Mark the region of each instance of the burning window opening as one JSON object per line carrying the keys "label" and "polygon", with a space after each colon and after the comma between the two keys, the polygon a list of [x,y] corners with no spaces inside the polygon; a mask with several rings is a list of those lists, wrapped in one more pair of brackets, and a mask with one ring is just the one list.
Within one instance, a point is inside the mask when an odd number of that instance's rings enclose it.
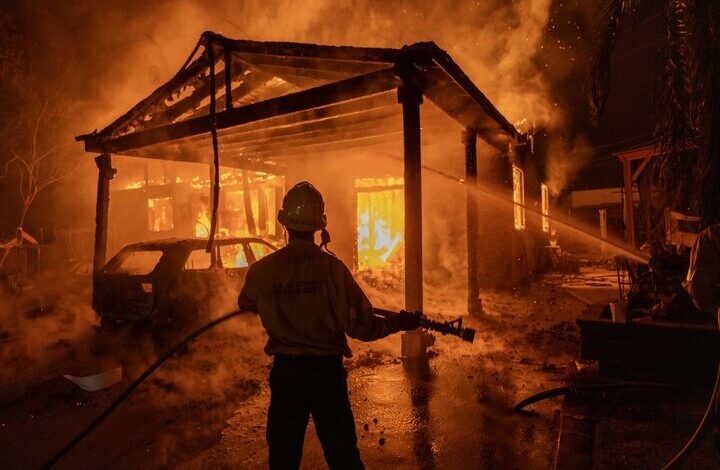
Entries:
{"label": "burning window opening", "polygon": [[357,193],[357,257],[358,269],[383,268],[393,265],[401,265],[404,261],[402,257],[404,237],[404,178],[388,177],[382,178],[359,178],[354,181]]}
{"label": "burning window opening", "polygon": [[526,228],[525,210],[524,173],[518,166],[512,165],[513,185],[514,219],[514,226],[516,230],[522,230]]}
{"label": "burning window opening", "polygon": [[210,229],[211,222],[207,212],[207,208],[202,207],[199,211],[196,217],[195,222],[195,226],[194,233],[195,237],[200,238],[208,238]]}
{"label": "burning window opening", "polygon": [[174,227],[173,218],[173,201],[172,197],[162,197],[158,198],[148,198],[148,230],[153,232],[172,231]]}
{"label": "burning window opening", "polygon": [[542,224],[542,231],[546,233],[550,233],[550,220],[548,216],[549,214],[549,189],[547,185],[541,182],[541,202]]}
{"label": "burning window opening", "polygon": [[[119,202],[114,213],[122,222],[113,231],[113,245],[122,246],[127,243],[162,236],[209,238],[212,208],[209,196],[212,187],[207,165],[199,163],[146,161],[118,156],[116,160],[118,171],[117,185],[112,184],[113,199]],[[216,236],[220,238],[237,237],[259,237],[273,240],[282,234],[275,222],[275,215],[284,189],[284,177],[268,173],[227,167],[220,167],[221,197],[218,213],[218,226]]]}

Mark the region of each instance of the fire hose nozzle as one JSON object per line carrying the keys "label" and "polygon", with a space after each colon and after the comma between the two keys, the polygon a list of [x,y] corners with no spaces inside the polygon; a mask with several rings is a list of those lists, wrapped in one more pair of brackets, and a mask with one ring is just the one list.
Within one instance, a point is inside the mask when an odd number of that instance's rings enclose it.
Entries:
{"label": "fire hose nozzle", "polygon": [[421,313],[420,316],[420,326],[429,330],[436,331],[443,335],[449,334],[458,337],[464,341],[472,343],[474,342],[475,332],[474,328],[462,327],[462,317],[452,321],[440,321],[428,319],[426,316]]}
{"label": "fire hose nozzle", "polygon": [[474,342],[475,332],[476,331],[472,328],[464,328],[462,332],[461,333],[460,338],[464,341],[472,343]]}
{"label": "fire hose nozzle", "polygon": [[[475,332],[474,328],[462,327],[462,317],[452,321],[441,321],[429,319],[423,312],[414,312],[414,314],[418,316],[420,327],[429,330],[437,332],[443,335],[451,335],[456,336],[463,340],[470,343],[474,342]],[[374,310],[378,315],[385,316],[389,314],[395,314],[395,312],[376,308]]]}

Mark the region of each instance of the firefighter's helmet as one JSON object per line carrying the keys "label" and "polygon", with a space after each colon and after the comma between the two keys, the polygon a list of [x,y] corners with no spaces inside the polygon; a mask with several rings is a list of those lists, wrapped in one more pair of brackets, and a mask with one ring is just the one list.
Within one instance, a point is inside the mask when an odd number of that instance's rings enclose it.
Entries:
{"label": "firefighter's helmet", "polygon": [[289,229],[304,232],[313,232],[325,229],[327,222],[326,216],[324,210],[324,202],[321,194],[313,185],[306,181],[304,181],[295,185],[288,191],[283,200],[283,207],[278,213],[278,221],[284,226]]}

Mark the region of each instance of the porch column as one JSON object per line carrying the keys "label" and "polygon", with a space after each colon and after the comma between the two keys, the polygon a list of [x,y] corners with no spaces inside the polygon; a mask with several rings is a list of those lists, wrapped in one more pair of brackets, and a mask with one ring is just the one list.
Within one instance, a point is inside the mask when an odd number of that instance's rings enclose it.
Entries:
{"label": "porch column", "polygon": [[93,263],[93,274],[97,274],[101,270],[105,263],[106,259],[107,234],[109,199],[110,180],[114,178],[117,170],[113,169],[112,167],[110,154],[102,154],[95,158],[95,161],[99,171],[98,176],[97,196],[96,205],[96,224]]}
{"label": "porch column", "polygon": [[422,202],[421,177],[420,105],[422,101],[422,87],[415,75],[410,72],[408,66],[408,72],[401,74],[403,81],[398,90],[398,99],[403,109],[404,159],[405,248],[405,309],[409,311],[423,311],[422,234]]}
{"label": "porch column", "polygon": [[478,226],[478,205],[477,182],[477,133],[475,129],[467,129],[462,134],[462,141],[465,146],[465,173],[466,195],[467,247],[467,281],[468,291],[467,308],[469,314],[482,314],[482,302],[480,298],[478,272],[478,243],[479,239]]}
{"label": "porch column", "polygon": [[626,157],[627,158],[623,158],[623,177],[624,181],[623,198],[624,219],[625,227],[625,241],[635,248],[634,217],[633,192],[633,180],[631,164],[633,161]]}

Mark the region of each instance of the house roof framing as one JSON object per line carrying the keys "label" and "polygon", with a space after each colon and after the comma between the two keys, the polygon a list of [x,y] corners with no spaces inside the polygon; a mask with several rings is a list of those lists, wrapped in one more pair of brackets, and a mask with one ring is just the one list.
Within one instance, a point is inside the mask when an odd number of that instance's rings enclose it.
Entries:
{"label": "house roof framing", "polygon": [[206,31],[177,75],[102,130],[76,137],[84,142],[86,151],[185,161],[210,162],[210,132],[212,123],[209,111],[211,69],[205,49],[213,47],[217,107],[215,118],[221,157],[223,163],[246,167],[271,163],[274,157],[285,159],[296,151],[299,156],[312,149],[335,148],[339,142],[345,148],[402,139],[401,128],[396,128],[402,112],[395,92],[402,83],[403,71],[410,67],[414,76],[421,82],[424,96],[464,128],[476,129],[479,138],[499,148],[512,141],[523,141],[525,137],[515,129],[445,52],[432,42],[417,43],[400,49],[333,46],[280,42],[262,42],[232,39]]}

